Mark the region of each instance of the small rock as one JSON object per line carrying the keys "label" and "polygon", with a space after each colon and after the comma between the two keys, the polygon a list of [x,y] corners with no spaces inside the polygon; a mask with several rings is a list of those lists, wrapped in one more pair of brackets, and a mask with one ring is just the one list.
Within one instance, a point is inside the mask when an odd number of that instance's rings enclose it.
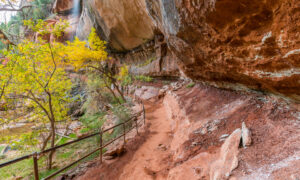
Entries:
{"label": "small rock", "polygon": [[237,180],[237,178],[235,177],[230,177],[229,180]]}
{"label": "small rock", "polygon": [[159,149],[163,151],[166,151],[167,149],[167,147],[165,145],[161,144],[159,144],[158,146],[158,150]]}
{"label": "small rock", "polygon": [[220,141],[224,141],[229,135],[230,134],[224,134],[220,136],[219,139]]}
{"label": "small rock", "polygon": [[115,158],[114,156],[104,156],[104,159],[107,160],[111,160]]}
{"label": "small rock", "polygon": [[161,89],[160,88],[158,95],[159,98],[163,97],[165,95],[166,91],[167,90]]}
{"label": "small rock", "polygon": [[217,119],[213,121],[208,123],[209,124],[206,124],[208,132],[210,132],[214,131],[218,129],[218,124],[222,121],[219,119]]}
{"label": "small rock", "polygon": [[207,128],[205,127],[201,128],[199,130],[195,131],[194,130],[194,134],[202,134],[203,135],[207,133]]}
{"label": "small rock", "polygon": [[191,168],[193,169],[196,176],[200,174],[201,174],[202,170],[203,171],[201,167],[195,167]]}
{"label": "small rock", "polygon": [[88,132],[78,135],[78,139],[83,138],[89,135],[89,133]]}
{"label": "small rock", "polygon": [[6,158],[6,155],[0,155],[0,160],[1,160]]}
{"label": "small rock", "polygon": [[196,142],[192,142],[192,144],[191,144],[193,147],[198,145],[200,143]]}
{"label": "small rock", "polygon": [[11,148],[9,145],[6,145],[4,149],[0,152],[0,155],[4,155],[5,154],[12,149]]}
{"label": "small rock", "polygon": [[245,123],[243,121],[242,126],[242,138],[243,146],[244,148],[248,146],[250,146],[252,141],[251,140],[251,133],[249,129],[247,128]]}
{"label": "small rock", "polygon": [[82,123],[79,121],[75,121],[73,122],[69,125],[69,129],[74,130],[72,131],[76,131],[76,130],[81,128],[82,127]]}
{"label": "small rock", "polygon": [[121,145],[121,147],[114,149],[105,153],[104,155],[105,157],[112,156],[112,159],[118,157],[122,156],[126,151],[125,146],[123,145]]}

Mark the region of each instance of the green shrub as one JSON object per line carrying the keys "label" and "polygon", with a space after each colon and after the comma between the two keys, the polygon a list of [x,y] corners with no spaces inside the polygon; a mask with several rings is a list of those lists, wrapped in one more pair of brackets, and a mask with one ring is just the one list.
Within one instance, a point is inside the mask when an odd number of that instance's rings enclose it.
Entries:
{"label": "green shrub", "polygon": [[139,67],[143,67],[148,65],[153,62],[156,58],[157,57],[154,57],[150,58],[143,63],[136,66]]}
{"label": "green shrub", "polygon": [[191,88],[195,86],[195,84],[196,83],[192,82],[190,83],[185,87],[190,88]]}
{"label": "green shrub", "polygon": [[122,82],[121,83],[122,86],[127,86],[132,84],[133,83],[132,78],[130,75],[128,75],[124,77]]}
{"label": "green shrub", "polygon": [[130,110],[126,107],[122,105],[115,105],[112,109],[113,114],[116,116],[117,116],[119,123],[125,122],[125,121],[129,119],[130,115]]}
{"label": "green shrub", "polygon": [[153,80],[153,78],[149,76],[139,75],[137,76],[135,76],[135,80],[138,80],[144,82],[152,82]]}
{"label": "green shrub", "polygon": [[[125,122],[131,117],[131,113],[129,109],[126,107],[122,105],[117,105],[112,108],[113,113],[118,119],[117,124],[119,124]],[[115,128],[112,134],[104,134],[105,139],[109,139],[107,140],[114,138],[118,136],[124,132],[124,128],[123,126],[119,126]],[[132,122],[127,122],[125,126],[126,130],[127,130],[132,127]]]}
{"label": "green shrub", "polygon": [[107,114],[104,112],[98,112],[100,113],[90,114],[86,113],[85,115],[80,118],[80,120],[86,128],[82,129],[81,132],[82,133],[83,133],[91,131],[96,131],[100,129],[105,121],[105,118],[103,117]]}

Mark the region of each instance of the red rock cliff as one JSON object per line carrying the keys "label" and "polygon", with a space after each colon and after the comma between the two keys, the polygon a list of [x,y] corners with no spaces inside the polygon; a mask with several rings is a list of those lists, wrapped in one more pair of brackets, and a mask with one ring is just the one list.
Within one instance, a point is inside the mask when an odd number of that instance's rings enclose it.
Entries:
{"label": "red rock cliff", "polygon": [[[131,72],[162,76],[180,76],[177,66],[184,75],[195,80],[212,82],[218,85],[230,84],[234,86],[243,85],[253,89],[272,92],[278,94],[282,94],[300,101],[300,40],[299,36],[300,12],[300,2],[295,0],[198,0],[86,0],[82,2],[82,12],[76,34],[82,39],[86,38],[91,28],[95,26],[103,40],[109,41],[109,48],[113,56],[121,61],[128,61],[132,62]],[[151,62],[144,67],[134,65],[141,64],[146,61]]]}

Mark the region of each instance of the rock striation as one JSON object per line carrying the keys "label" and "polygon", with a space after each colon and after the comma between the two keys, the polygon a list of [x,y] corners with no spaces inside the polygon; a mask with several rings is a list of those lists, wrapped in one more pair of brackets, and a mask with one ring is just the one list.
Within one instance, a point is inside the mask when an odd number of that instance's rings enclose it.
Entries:
{"label": "rock striation", "polygon": [[288,1],[280,0],[253,1],[247,0],[228,0],[222,1],[210,0],[206,1],[188,0],[183,1],[163,0],[158,1],[154,0],[148,0],[148,8],[151,15],[155,21],[158,27],[165,36],[169,48],[176,56],[177,63],[185,75],[193,79],[214,82],[219,84],[228,83],[243,84],[254,89],[270,91],[274,93],[282,93],[299,100],[300,74],[300,63],[299,53],[300,43],[299,39],[300,10],[299,8],[300,2],[295,0]]}

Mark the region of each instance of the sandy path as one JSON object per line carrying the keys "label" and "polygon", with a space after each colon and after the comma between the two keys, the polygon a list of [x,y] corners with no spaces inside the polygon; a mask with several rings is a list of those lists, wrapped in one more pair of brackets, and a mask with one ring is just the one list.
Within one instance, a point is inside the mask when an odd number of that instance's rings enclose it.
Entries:
{"label": "sandy path", "polygon": [[150,179],[166,179],[168,172],[168,168],[171,164],[171,159],[172,157],[169,149],[172,136],[170,124],[170,120],[166,116],[165,109],[161,101],[154,104],[145,104],[146,112],[146,123],[145,130],[140,132],[140,135],[130,140],[126,146],[127,152],[125,155],[112,161],[107,161],[90,169],[83,175],[74,179],[83,180],[107,180],[114,180],[119,179],[123,180],[130,179],[128,180],[139,179],[145,180]]}
{"label": "sandy path", "polygon": [[135,153],[131,161],[125,166],[121,175],[119,179],[125,180],[139,179],[165,179],[167,174],[167,168],[170,164],[171,153],[169,151],[169,145],[172,138],[171,129],[169,120],[166,116],[165,110],[164,106],[160,104],[151,108],[147,107],[146,111],[147,117],[146,122],[150,124],[149,128],[150,134],[147,140],[140,147]]}

